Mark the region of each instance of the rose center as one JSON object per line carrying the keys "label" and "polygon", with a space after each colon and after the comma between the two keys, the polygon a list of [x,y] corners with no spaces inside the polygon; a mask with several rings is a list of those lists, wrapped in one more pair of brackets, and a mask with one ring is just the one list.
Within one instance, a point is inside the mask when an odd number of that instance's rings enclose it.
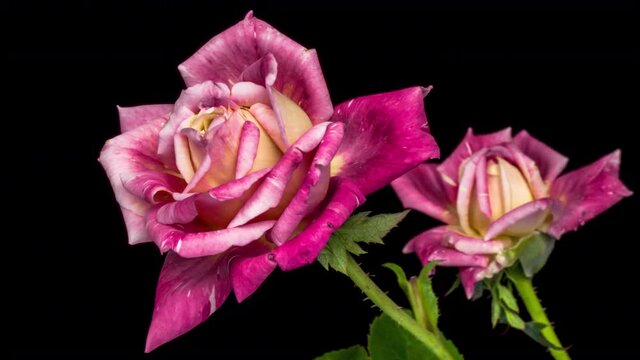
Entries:
{"label": "rose center", "polygon": [[487,160],[486,165],[486,180],[491,214],[489,217],[482,212],[479,204],[477,184],[475,184],[473,189],[469,212],[470,216],[470,225],[480,233],[484,233],[490,222],[494,221],[506,213],[518,207],[534,200],[531,189],[526,179],[520,170],[515,166],[501,157],[497,156]]}

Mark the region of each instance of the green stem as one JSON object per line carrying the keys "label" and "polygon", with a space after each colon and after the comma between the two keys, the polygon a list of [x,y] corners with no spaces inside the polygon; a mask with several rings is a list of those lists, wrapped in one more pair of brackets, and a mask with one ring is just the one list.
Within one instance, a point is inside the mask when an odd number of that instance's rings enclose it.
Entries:
{"label": "green stem", "polygon": [[377,306],[386,314],[404,328],[411,333],[428,348],[440,359],[445,360],[453,360],[452,356],[445,347],[438,336],[429,332],[418,324],[414,319],[383,292],[362,269],[352,256],[348,255],[347,260],[346,273],[352,280],[368,297]]}
{"label": "green stem", "polygon": [[[531,280],[523,274],[521,269],[515,269],[509,272],[509,277],[515,286],[519,294],[533,321],[547,325],[541,331],[542,335],[551,343],[555,345],[559,348],[562,348],[561,343],[551,323],[548,318],[536,293]],[[562,349],[556,349],[550,348],[551,355],[558,360],[570,360],[570,357],[566,350]]]}

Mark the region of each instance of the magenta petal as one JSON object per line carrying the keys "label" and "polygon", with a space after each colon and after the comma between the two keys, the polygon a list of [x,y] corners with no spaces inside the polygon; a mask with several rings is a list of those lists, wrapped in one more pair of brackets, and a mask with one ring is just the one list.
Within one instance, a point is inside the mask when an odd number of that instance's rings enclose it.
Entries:
{"label": "magenta petal", "polygon": [[240,139],[235,172],[235,178],[238,179],[246,175],[251,170],[256,156],[260,139],[260,132],[257,126],[250,121],[246,121],[243,126]]}
{"label": "magenta petal", "polygon": [[[107,141],[101,152],[99,160],[106,172],[112,186],[117,201],[122,209],[129,234],[129,239],[131,244],[148,239],[141,232],[139,217],[144,217],[149,210],[150,205],[144,198],[144,192],[135,194],[131,193],[125,186],[122,180],[133,179],[140,175],[152,172],[161,172],[164,168],[163,164],[158,160],[155,151],[158,141],[158,132],[165,120],[159,118]],[[169,190],[175,190],[176,183],[172,181],[164,183],[159,184]],[[146,193],[151,194],[156,194],[152,191]]]}
{"label": "magenta petal", "polygon": [[331,167],[338,169],[331,174],[350,178],[362,191],[366,195],[381,188],[427,159],[439,156],[439,149],[429,130],[424,109],[424,96],[428,93],[429,88],[414,87],[398,91],[357,98],[337,106],[332,120],[345,123],[345,133],[342,145]]}
{"label": "magenta petal", "polygon": [[288,184],[294,172],[303,159],[304,153],[307,153],[315,149],[323,138],[327,128],[330,123],[323,123],[315,126],[301,137],[294,145],[290,147],[274,167],[257,190],[239,211],[229,225],[230,228],[244,224],[259,215],[274,207],[278,206],[284,194]]}
{"label": "magenta petal", "polygon": [[448,198],[444,190],[445,186],[435,164],[422,164],[393,181],[391,185],[400,199],[404,207],[414,209],[449,224],[456,222],[455,209],[451,199]]}
{"label": "magenta petal", "polygon": [[619,179],[620,151],[619,149],[593,163],[559,177],[553,184],[550,195],[559,200],[554,204],[554,218],[548,232],[557,239],[568,231],[572,231],[612,206],[623,198],[633,194]]}
{"label": "magenta petal", "polygon": [[117,107],[119,115],[121,132],[126,132],[146,123],[159,118],[168,118],[173,108],[173,104],[156,104],[152,105],[146,105],[130,107]]}
{"label": "magenta petal", "polygon": [[242,302],[254,292],[264,281],[271,273],[277,265],[272,256],[265,255],[271,250],[264,242],[255,242],[241,249],[242,253],[241,257],[234,258],[231,264],[231,273],[232,285],[234,293],[238,302]]}
{"label": "magenta petal", "polygon": [[450,244],[457,250],[466,254],[473,255],[478,255],[476,254],[485,255],[496,254],[502,251],[506,248],[506,243],[498,240],[484,240],[480,238],[468,237],[455,232],[450,232],[446,237],[446,241]]}
{"label": "magenta petal", "polygon": [[123,174],[121,178],[124,188],[138,197],[143,198],[150,204],[157,204],[166,201],[171,198],[171,194],[175,192],[180,192],[184,189],[186,185],[183,179],[171,174],[159,171],[155,170],[142,171],[135,174]]}
{"label": "magenta petal", "polygon": [[340,178],[333,178],[330,185],[330,189],[324,206],[305,229],[289,241],[272,251],[276,261],[282,270],[288,271],[312,263],[323,248],[333,232],[343,224],[357,207],[363,203],[365,199],[357,186],[348,179]]}
{"label": "magenta petal", "polygon": [[252,223],[237,227],[218,230],[204,230],[200,228],[195,228],[191,231],[183,226],[171,226],[160,223],[157,218],[157,209],[152,209],[147,216],[147,230],[151,238],[158,246],[162,252],[173,250],[181,256],[189,258],[206,256],[219,254],[227,250],[233,246],[244,246],[262,237],[266,231],[270,229],[275,222],[271,220]]}
{"label": "magenta petal", "polygon": [[208,80],[226,83],[235,83],[241,80],[241,76],[246,69],[255,66],[256,62],[269,53],[273,54],[278,63],[278,75],[273,86],[302,107],[315,124],[328,120],[333,110],[329,95],[316,52],[305,48],[279,32],[268,24],[256,18],[249,11],[245,19],[213,38],[193,55],[178,67],[186,83],[190,86]]}
{"label": "magenta petal", "polygon": [[464,267],[460,269],[460,279],[464,289],[467,299],[471,299],[473,297],[475,289],[475,284],[482,278],[481,274],[484,268],[480,267]]}
{"label": "magenta petal", "polygon": [[484,236],[485,241],[491,239],[503,234],[518,236],[525,235],[541,227],[548,216],[550,212],[550,208],[553,201],[549,198],[544,198],[533,201],[520,206],[504,214],[489,226]]}
{"label": "magenta petal", "polygon": [[564,170],[568,162],[568,158],[559,153],[530,135],[527,131],[523,130],[517,134],[513,140],[517,147],[527,156],[533,160],[539,169],[542,177],[545,182],[550,183]]}
{"label": "magenta petal", "polygon": [[487,256],[466,254],[447,246],[447,238],[459,236],[459,234],[445,226],[441,226],[426,231],[413,238],[407,245],[403,251],[406,252],[414,251],[418,256],[423,264],[433,261],[438,261],[438,266],[479,266],[483,267],[487,265],[489,260]]}
{"label": "magenta petal", "polygon": [[149,352],[161,345],[187,332],[207,319],[226,299],[230,292],[229,270],[225,257],[221,256],[185,259],[170,251],[167,256],[159,278],[156,294],[155,305],[150,328],[148,333],[145,352]]}
{"label": "magenta petal", "polygon": [[457,186],[458,180],[459,169],[464,160],[481,149],[512,141],[511,132],[511,128],[507,128],[494,133],[482,135],[475,135],[472,129],[468,129],[464,139],[456,148],[449,157],[446,158],[438,168],[447,183],[453,187]]}
{"label": "magenta petal", "polygon": [[344,131],[342,123],[332,123],[328,127],[320,144],[317,149],[308,172],[299,189],[289,204],[285,209],[270,232],[269,237],[275,244],[280,245],[287,241],[303,218],[312,212],[325,197],[329,184],[329,165],[341,143]]}

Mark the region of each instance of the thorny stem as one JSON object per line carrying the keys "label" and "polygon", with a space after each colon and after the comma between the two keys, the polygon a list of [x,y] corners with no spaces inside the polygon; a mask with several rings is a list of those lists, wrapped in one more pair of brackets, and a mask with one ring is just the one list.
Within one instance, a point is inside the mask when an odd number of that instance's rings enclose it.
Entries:
{"label": "thorny stem", "polygon": [[542,335],[550,342],[558,347],[560,349],[549,348],[550,352],[554,359],[559,360],[570,360],[570,357],[567,351],[563,348],[559,339],[554,329],[545,312],[532,284],[531,279],[525,276],[520,269],[515,269],[509,272],[509,276],[516,288],[533,321],[546,325],[541,331]]}
{"label": "thorny stem", "polygon": [[442,342],[442,338],[428,331],[417,323],[414,319],[383,292],[362,269],[352,256],[348,255],[347,262],[346,273],[352,280],[368,297],[377,306],[387,315],[412,334],[428,348],[432,351],[433,354],[442,360],[453,360],[452,356]]}

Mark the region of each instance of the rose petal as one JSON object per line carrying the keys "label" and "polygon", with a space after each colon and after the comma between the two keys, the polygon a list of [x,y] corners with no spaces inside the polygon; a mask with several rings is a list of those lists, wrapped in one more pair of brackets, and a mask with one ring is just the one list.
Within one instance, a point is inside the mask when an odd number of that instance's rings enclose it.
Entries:
{"label": "rose petal", "polygon": [[473,297],[475,289],[475,284],[482,279],[482,273],[485,269],[481,267],[461,267],[460,270],[460,277],[467,299],[471,299]]}
{"label": "rose petal", "polygon": [[220,185],[231,181],[235,179],[236,165],[242,130],[245,122],[239,111],[235,111],[226,121],[212,131],[207,147],[207,153],[203,161],[184,191],[187,192],[203,192]]}
{"label": "rose petal", "polygon": [[252,173],[244,177],[219,186],[212,189],[207,192],[195,194],[191,196],[167,204],[160,207],[157,214],[157,218],[158,222],[168,225],[177,224],[186,224],[192,222],[198,217],[206,223],[218,228],[226,228],[231,220],[268,173],[271,169],[268,168]]}
{"label": "rose petal", "polygon": [[240,249],[244,255],[233,259],[231,266],[231,277],[233,290],[237,300],[241,302],[252,294],[264,281],[271,273],[277,265],[272,256],[265,256],[274,246],[266,242],[256,241]]}
{"label": "rose petal", "polygon": [[285,140],[284,127],[280,125],[279,119],[273,109],[269,106],[259,103],[258,103],[251,106],[249,110],[264,129],[269,136],[282,152],[284,152],[289,148],[288,144]]}
{"label": "rose petal", "polygon": [[458,184],[459,169],[463,161],[479,150],[511,141],[511,128],[507,128],[497,132],[483,135],[475,135],[470,127],[462,142],[456,148],[449,157],[446,158],[438,168],[439,171],[442,175],[444,180],[447,185],[449,196],[455,199],[455,188]]}
{"label": "rose petal", "polygon": [[449,232],[445,237],[447,243],[451,244],[455,249],[466,254],[473,255],[490,255],[497,254],[505,249],[510,244],[506,241],[494,240],[484,240],[480,238],[468,237],[455,232]]}
{"label": "rose petal", "polygon": [[554,182],[551,191],[551,196],[559,200],[554,205],[554,218],[548,232],[557,239],[566,232],[575,230],[583,224],[612,206],[623,198],[633,194],[619,179],[620,149],[612,153],[591,164],[561,176]]}
{"label": "rose petal", "polygon": [[[178,67],[187,85],[193,85],[208,80],[226,83],[235,83],[241,80],[241,74],[268,53],[272,53],[279,63],[278,76],[272,86],[301,106],[315,124],[328,120],[333,110],[328,91],[319,63],[316,52],[305,48],[279,32],[268,24],[255,18],[250,11],[244,20],[213,38],[193,55]],[[244,80],[256,82],[245,78]]]}
{"label": "rose petal", "polygon": [[309,225],[304,230],[281,246],[272,251],[276,261],[282,270],[288,271],[312,263],[325,245],[332,233],[346,221],[355,209],[366,200],[357,186],[350,179],[338,178],[332,178],[328,195],[322,209]]}
{"label": "rose petal", "polygon": [[440,220],[446,223],[453,224],[457,222],[457,218],[455,212],[455,208],[452,202],[446,195],[443,182],[435,164],[422,164],[393,181],[391,185],[400,199],[404,207],[414,209]]}
{"label": "rose petal", "polygon": [[147,216],[147,230],[151,238],[158,246],[162,252],[172,250],[181,256],[186,258],[214,255],[224,252],[233,246],[243,246],[262,237],[266,231],[272,227],[275,221],[271,220],[252,223],[237,227],[218,230],[207,230],[198,225],[186,226],[171,226],[160,223],[157,218],[157,214],[158,208],[151,210]]}
{"label": "rose petal", "polygon": [[463,167],[462,173],[460,177],[457,196],[456,208],[460,225],[464,231],[469,234],[475,233],[475,230],[471,228],[470,221],[470,207],[474,186],[474,181],[476,177],[476,169],[479,163],[484,157],[488,149],[482,149],[471,156]]}
{"label": "rose petal", "polygon": [[504,214],[490,225],[484,236],[485,240],[493,239],[502,234],[517,236],[525,235],[541,227],[549,214],[552,201],[549,197],[533,201],[520,206]]}
{"label": "rose petal", "polygon": [[238,179],[244,176],[252,169],[257,152],[260,140],[260,131],[256,125],[249,121],[246,121],[243,126],[241,134],[236,163],[236,167],[235,178]]}
{"label": "rose petal", "polygon": [[337,175],[349,178],[358,186],[365,195],[377,190],[422,162],[428,159],[439,156],[439,150],[428,129],[423,100],[430,88],[415,87],[398,91],[357,98],[337,106],[333,121],[345,123],[345,133],[342,145],[331,165],[333,176]]}
{"label": "rose petal", "polygon": [[315,149],[323,138],[327,128],[330,123],[323,123],[317,125],[305,134],[285,153],[253,195],[239,211],[229,225],[229,227],[235,227],[246,223],[252,219],[279,205],[284,196],[287,191],[293,195],[299,187],[289,183],[296,169],[303,159],[303,155]]}
{"label": "rose petal", "polygon": [[[155,151],[158,141],[158,131],[166,120],[161,118],[147,123],[107,141],[101,152],[99,160],[106,172],[112,186],[116,199],[123,210],[123,214],[129,234],[129,242],[133,244],[148,239],[141,235],[140,221],[132,215],[144,217],[149,210],[150,204],[143,199],[145,191],[136,193],[142,197],[135,195],[126,189],[123,180],[135,179],[139,175],[153,171],[162,174],[164,166],[157,158]],[[159,187],[153,187],[157,190],[163,187],[167,190],[176,190],[174,182],[162,183],[162,179],[157,179]],[[158,193],[148,187],[146,192],[151,198],[155,198]]]}
{"label": "rose petal", "polygon": [[187,332],[207,319],[226,299],[230,292],[229,270],[224,256],[205,257],[194,259],[184,259],[171,251],[167,256],[159,278],[156,294],[155,305],[151,324],[147,338],[145,352],[149,352],[161,345]]}
{"label": "rose petal", "polygon": [[183,121],[196,114],[203,108],[228,104],[229,89],[225,86],[221,86],[210,81],[206,81],[183,90],[180,96],[176,102],[168,121],[159,133],[159,140],[157,148],[158,157],[162,160],[163,163],[173,169],[177,169],[175,156],[174,137],[177,133],[180,125]]}
{"label": "rose petal", "polygon": [[523,130],[516,135],[513,140],[517,147],[536,164],[540,171],[542,178],[549,185],[564,169],[568,162],[568,158],[559,153],[530,135],[527,131]]}
{"label": "rose petal", "polygon": [[342,141],[344,131],[344,127],[342,123],[332,123],[328,127],[321,142],[314,156],[312,163],[302,184],[293,198],[278,219],[276,223],[269,233],[269,237],[275,244],[280,245],[287,241],[303,218],[312,212],[325,197],[329,184],[329,165]]}
{"label": "rose petal", "polygon": [[438,266],[479,266],[483,267],[487,265],[489,260],[487,256],[466,254],[457,250],[447,246],[447,239],[460,235],[446,226],[441,226],[426,231],[413,238],[407,245],[403,251],[406,252],[414,251],[418,256],[423,264],[433,261],[438,261]]}
{"label": "rose petal", "polygon": [[268,105],[270,104],[269,97],[268,93],[265,87],[252,82],[242,81],[234,84],[231,90],[231,99],[237,104],[241,106],[250,106],[257,103]]}
{"label": "rose petal", "polygon": [[150,121],[160,118],[168,118],[173,108],[173,104],[156,104],[152,105],[146,105],[130,107],[123,107],[117,106],[119,115],[121,132],[123,133],[131,130]]}
{"label": "rose petal", "polygon": [[146,224],[144,216],[139,215],[125,208],[121,207],[121,210],[123,215],[128,236],[128,242],[132,245],[152,241],[148,234],[146,230]]}

